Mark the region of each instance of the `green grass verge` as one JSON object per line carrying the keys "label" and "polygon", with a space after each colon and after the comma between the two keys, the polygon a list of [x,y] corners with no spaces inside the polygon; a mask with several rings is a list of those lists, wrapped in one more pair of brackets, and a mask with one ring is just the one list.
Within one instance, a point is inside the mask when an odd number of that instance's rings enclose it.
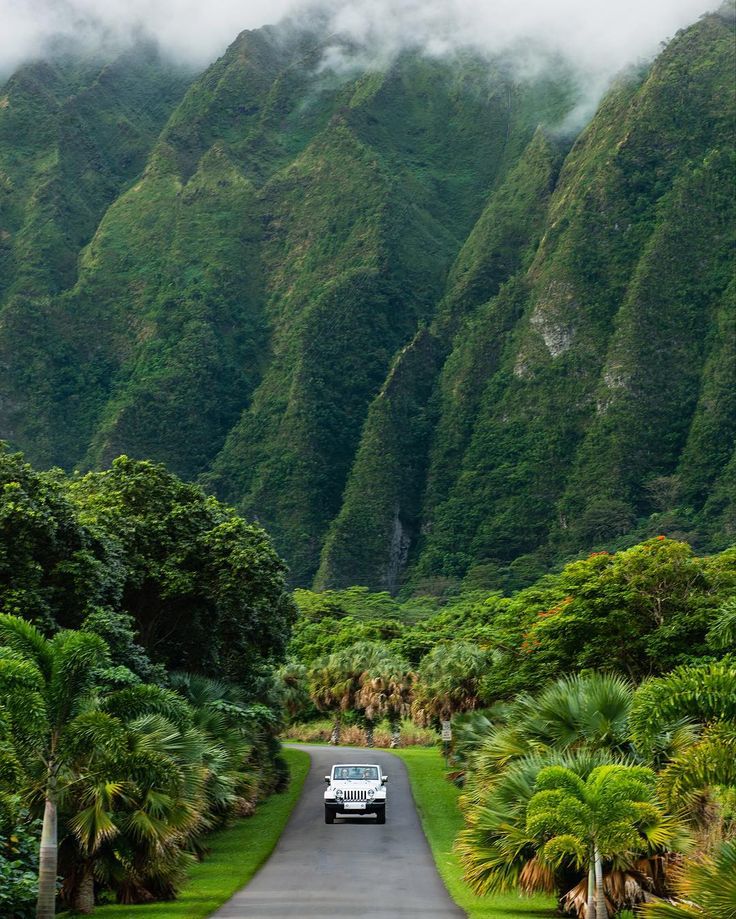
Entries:
{"label": "green grass verge", "polygon": [[473,919],[530,919],[534,917],[552,917],[556,911],[554,899],[547,896],[522,897],[516,894],[480,897],[473,894],[463,879],[461,866],[453,850],[454,839],[464,823],[458,805],[459,790],[445,779],[444,761],[439,750],[415,747],[390,751],[401,757],[406,764],[416,806],[438,870],[452,898]]}
{"label": "green grass verge", "polygon": [[191,870],[189,878],[177,901],[138,906],[120,905],[100,906],[93,914],[101,919],[150,919],[204,919],[225,902],[240,888],[248,882],[272,852],[300,795],[310,764],[309,755],[301,750],[283,749],[282,754],[288,763],[291,775],[289,786],[285,792],[271,796],[258,807],[254,815],[212,835],[210,842],[211,851],[206,860],[195,865]]}

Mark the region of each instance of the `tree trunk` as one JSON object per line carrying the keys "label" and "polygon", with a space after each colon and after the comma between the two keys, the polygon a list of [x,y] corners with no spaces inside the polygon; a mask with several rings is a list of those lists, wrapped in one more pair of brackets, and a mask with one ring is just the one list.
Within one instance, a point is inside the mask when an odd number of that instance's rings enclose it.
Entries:
{"label": "tree trunk", "polygon": [[374,722],[367,719],[365,727],[365,736],[366,744],[369,748],[374,746]]}
{"label": "tree trunk", "polygon": [[603,885],[603,880],[602,861],[600,853],[596,844],[595,851],[596,911],[596,919],[608,919],[608,916]]}
{"label": "tree trunk", "polygon": [[396,748],[400,747],[401,737],[401,721],[397,718],[392,718],[390,722],[390,748]]}
{"label": "tree trunk", "polygon": [[341,725],[341,721],[339,715],[335,720],[331,734],[330,739],[330,744],[335,745],[339,745],[340,739]]}
{"label": "tree trunk", "polygon": [[36,915],[37,919],[53,919],[55,912],[57,870],[58,864],[56,786],[56,777],[52,770],[48,782],[46,796],[39,859],[39,880]]}
{"label": "tree trunk", "polygon": [[595,919],[596,915],[596,906],[595,902],[596,892],[596,883],[594,857],[591,852],[589,867],[588,878],[587,905],[587,914],[586,919]]}
{"label": "tree trunk", "polygon": [[95,904],[94,895],[94,879],[92,862],[86,862],[84,866],[82,875],[75,895],[74,904],[74,908],[81,913],[86,914],[93,913]]}

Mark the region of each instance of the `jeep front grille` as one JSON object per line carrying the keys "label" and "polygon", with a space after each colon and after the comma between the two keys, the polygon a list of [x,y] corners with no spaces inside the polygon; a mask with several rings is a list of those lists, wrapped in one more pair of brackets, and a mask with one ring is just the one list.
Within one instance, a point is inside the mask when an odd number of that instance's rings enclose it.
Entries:
{"label": "jeep front grille", "polygon": [[361,790],[355,790],[347,789],[344,793],[344,801],[366,801],[366,793]]}

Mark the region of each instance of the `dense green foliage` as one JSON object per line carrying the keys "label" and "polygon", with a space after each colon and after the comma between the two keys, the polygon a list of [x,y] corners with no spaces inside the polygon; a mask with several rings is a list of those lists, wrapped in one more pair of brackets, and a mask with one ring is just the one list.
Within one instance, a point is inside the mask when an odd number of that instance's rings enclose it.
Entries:
{"label": "dense green foliage", "polygon": [[0,914],[9,919],[34,919],[38,889],[38,855],[40,832],[40,821],[30,819],[27,810],[20,807],[17,796],[2,794],[0,798]]}
{"label": "dense green foliage", "polygon": [[323,65],[325,37],[289,26],[245,32],[199,77],[181,74],[145,47],[111,63],[65,54],[24,66],[0,88],[0,431],[39,465],[100,469],[121,453],[162,462],[262,522],[288,560],[294,584],[342,587],[357,583],[394,593],[405,583],[441,592],[451,587],[516,590],[582,549],[621,547],[658,533],[686,538],[700,550],[723,549],[734,539],[734,474],[733,181],[733,15],[728,5],[676,36],[650,67],[619,81],[577,139],[558,130],[578,102],[574,82],[563,69],[521,80],[506,65],[466,53],[442,60],[405,52],[382,71],[336,73]]}
{"label": "dense green foliage", "polygon": [[[479,893],[514,889],[556,891],[563,908],[580,916],[613,914],[647,900],[651,894],[669,895],[678,876],[673,851],[711,853],[736,832],[736,781],[732,768],[733,750],[718,750],[719,737],[712,732],[714,715],[721,716],[717,731],[733,736],[733,719],[729,720],[736,669],[732,658],[717,664],[684,667],[667,676],[646,682],[638,688],[626,680],[595,672],[564,678],[536,693],[527,692],[509,705],[460,719],[456,748],[465,786],[464,803],[466,827],[459,835],[457,848],[470,884]],[[677,684],[690,705],[655,706]],[[674,789],[673,772],[684,782]]]}
{"label": "dense green foliage", "polygon": [[119,457],[108,470],[69,480],[57,473],[37,473],[17,454],[1,453],[0,458],[0,611],[23,616],[47,630],[82,627],[101,636],[110,646],[113,665],[124,665],[145,679],[155,676],[136,641],[154,662],[175,669],[190,669],[234,681],[255,691],[263,665],[283,655],[294,608],[285,588],[285,567],[262,528],[248,523],[197,487],[184,483],[160,465]]}
{"label": "dense green foliage", "polygon": [[[568,911],[601,919],[654,893],[680,894],[672,910],[722,908],[712,892],[730,859],[736,808],[734,680],[736,561],[736,337],[734,325],[734,13],[730,2],[672,39],[653,63],[618,80],[577,137],[561,129],[579,102],[565,68],[528,78],[468,52],[441,60],[406,51],[381,70],[335,72],[325,65],[325,37],[289,26],[244,32],[203,75],[184,74],[145,46],[110,62],[70,50],[21,67],[0,90],[0,434],[50,472],[37,472],[17,453],[0,451],[0,883],[4,910],[26,915],[37,885],[41,919],[53,915],[59,874],[63,902],[87,910],[102,896],[124,904],[175,897],[211,830],[247,813],[285,778],[276,738],[282,711],[294,719],[330,716],[335,742],[346,720],[372,740],[374,725],[387,721],[393,746],[408,713],[426,726],[455,720],[450,776],[463,787],[464,826],[456,851],[474,891],[554,891]],[[690,836],[701,855],[673,888],[671,864]],[[327,591],[286,593],[286,569],[261,523],[290,562],[292,583]],[[30,838],[43,812],[41,854]]]}
{"label": "dense green foliage", "polygon": [[[59,875],[62,901],[88,913],[100,895],[131,903],[174,898],[193,860],[206,854],[206,834],[234,818],[251,814],[257,802],[284,783],[286,775],[277,737],[285,705],[273,675],[283,656],[295,607],[285,588],[285,568],[264,531],[156,464],[119,457],[110,470],[67,479],[61,472],[37,473],[19,455],[0,451],[0,873],[3,880],[3,914],[24,919],[38,894],[40,919],[53,916]],[[30,842],[43,812],[43,843]]]}
{"label": "dense green foliage", "polygon": [[732,599],[736,590],[736,551],[732,549],[707,557],[697,557],[686,543],[658,537],[617,553],[593,553],[587,558],[567,564],[559,573],[546,575],[531,586],[507,596],[477,590],[446,600],[418,596],[399,603],[384,594],[372,595],[357,589],[316,594],[297,590],[296,599],[300,609],[288,652],[307,666],[327,652],[347,648],[359,641],[381,641],[416,669],[430,652],[449,643],[468,642],[486,654],[478,697],[488,702],[509,698],[560,674],[605,667],[639,681],[649,675],[667,672],[675,666],[720,656],[731,647],[717,637],[727,634]]}

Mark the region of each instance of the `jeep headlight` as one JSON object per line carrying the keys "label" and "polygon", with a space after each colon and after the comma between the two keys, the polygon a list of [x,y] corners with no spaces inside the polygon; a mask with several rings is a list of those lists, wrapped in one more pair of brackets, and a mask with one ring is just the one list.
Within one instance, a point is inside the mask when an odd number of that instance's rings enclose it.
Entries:
{"label": "jeep headlight", "polygon": [[341,788],[337,788],[335,791],[335,795],[336,799],[341,800],[344,796],[344,792]]}
{"label": "jeep headlight", "polygon": [[368,789],[367,793],[367,797],[370,801],[374,798],[376,793],[374,789]]}

